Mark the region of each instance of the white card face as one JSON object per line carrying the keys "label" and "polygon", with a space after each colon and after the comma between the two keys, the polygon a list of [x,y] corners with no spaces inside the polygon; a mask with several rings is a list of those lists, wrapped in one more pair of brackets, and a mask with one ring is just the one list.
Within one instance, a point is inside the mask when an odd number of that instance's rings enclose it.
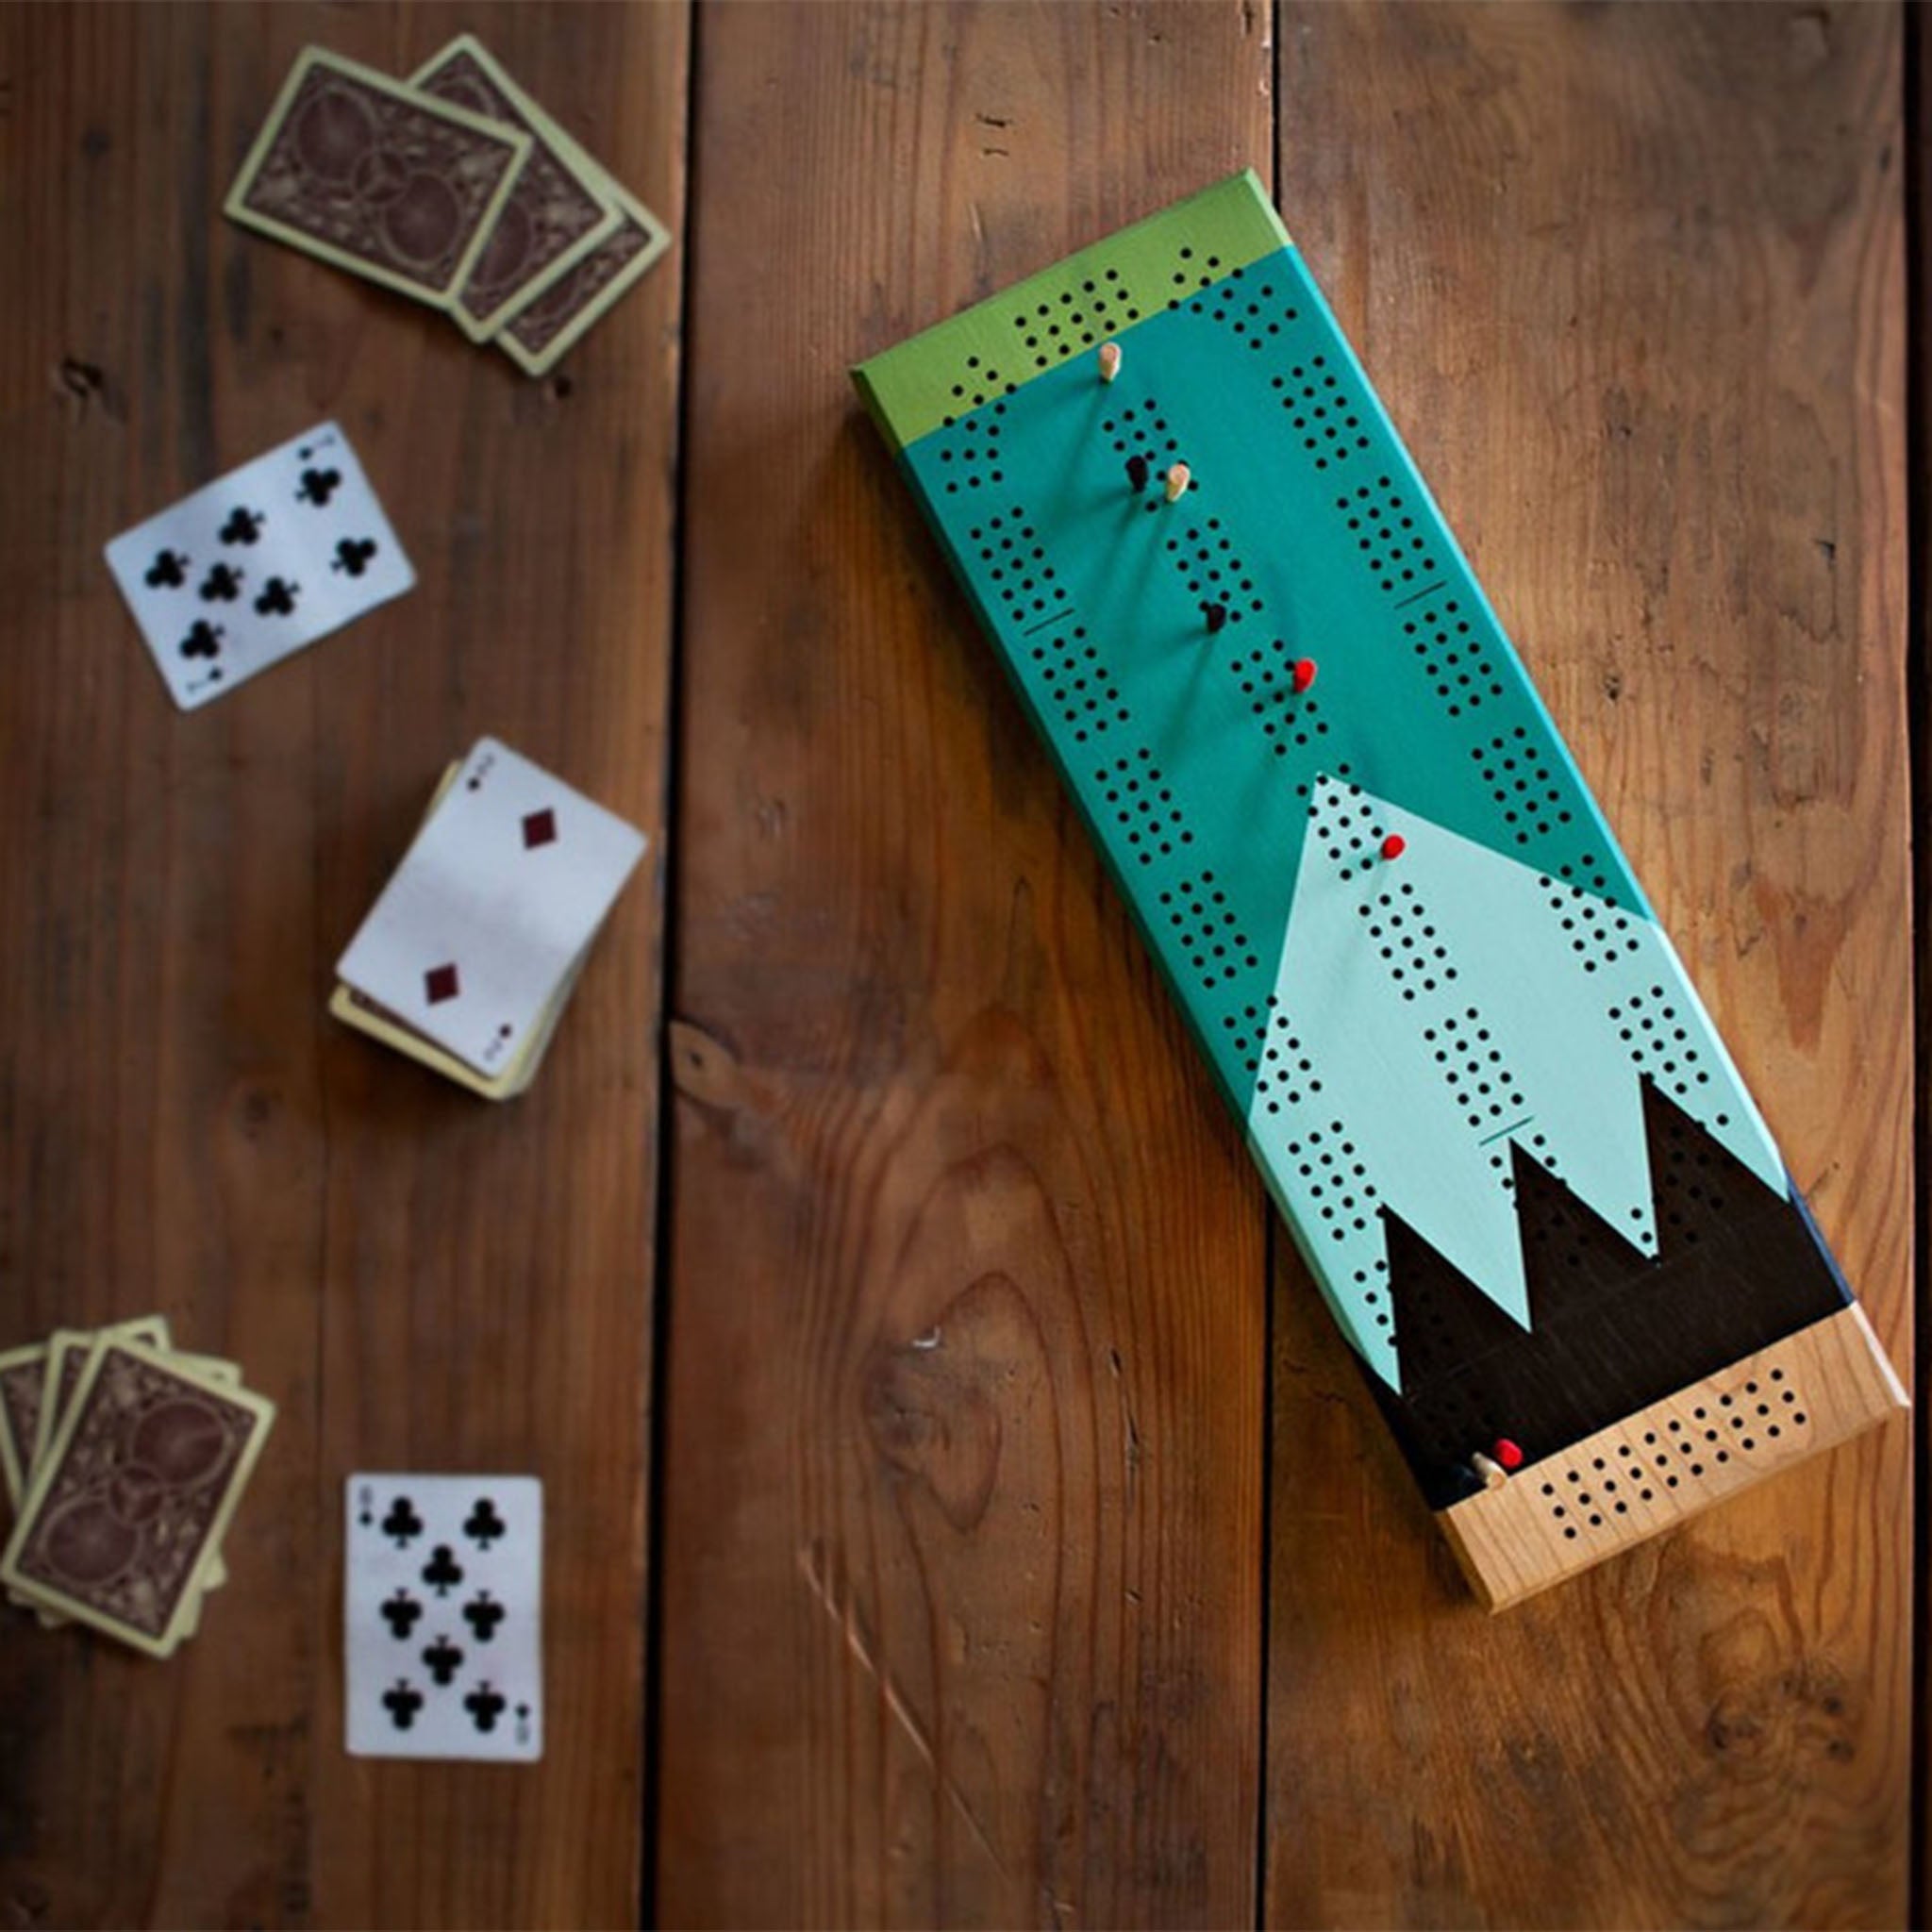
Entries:
{"label": "white card face", "polygon": [[184,710],[204,705],[288,656],[412,588],[415,575],[345,436],[334,423],[325,423],[196,491],[106,545],[105,558],[171,692]]}
{"label": "white card face", "polygon": [[480,1072],[491,1074],[508,1065],[597,930],[645,846],[637,829],[493,740],[478,742],[339,963],[338,977]]}
{"label": "white card face", "polygon": [[346,1482],[344,1621],[347,1751],[360,1757],[536,1761],[542,1754],[541,1631],[542,1486],[536,1477],[357,1474]]}

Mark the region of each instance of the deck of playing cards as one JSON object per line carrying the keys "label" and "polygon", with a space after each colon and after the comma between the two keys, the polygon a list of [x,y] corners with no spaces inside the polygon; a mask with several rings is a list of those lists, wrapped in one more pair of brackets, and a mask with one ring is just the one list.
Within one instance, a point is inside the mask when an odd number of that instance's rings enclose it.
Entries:
{"label": "deck of playing cards", "polygon": [[275,1419],[274,1405],[244,1388],[236,1363],[174,1350],[165,1319],[156,1315],[93,1331],[58,1330],[43,1343],[0,1352],[0,1464],[15,1523],[0,1560],[0,1580],[10,1602],[34,1609],[46,1628],[74,1620],[152,1656],[166,1657],[199,1628],[204,1597],[227,1580],[221,1544]]}
{"label": "deck of playing cards", "polygon": [[413,588],[414,574],[342,430],[325,422],[203,488],[107,543],[105,558],[171,693],[183,709],[198,708],[308,644]]}
{"label": "deck of playing cards", "polygon": [[489,1099],[507,1099],[527,1089],[554,1034],[592,940],[645,847],[638,830],[501,743],[486,738],[444,774],[415,841],[341,959],[331,1014]]}
{"label": "deck of playing cards", "polygon": [[668,231],[540,108],[472,35],[448,43],[405,82],[312,46],[299,56],[225,204],[230,218],[345,269],[448,311],[473,341],[494,341],[532,375],[544,373],[636,283],[668,245]]}
{"label": "deck of playing cards", "polygon": [[542,1753],[541,1631],[542,1485],[534,1477],[359,1474],[349,1476],[345,1491],[344,1629],[347,1750],[356,1756],[535,1761]]}

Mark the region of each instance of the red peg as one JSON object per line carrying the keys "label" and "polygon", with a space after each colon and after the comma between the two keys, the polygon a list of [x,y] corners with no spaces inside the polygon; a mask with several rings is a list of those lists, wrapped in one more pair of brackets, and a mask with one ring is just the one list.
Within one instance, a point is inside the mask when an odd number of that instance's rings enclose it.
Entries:
{"label": "red peg", "polygon": [[1380,849],[1382,856],[1385,859],[1392,860],[1400,857],[1407,849],[1407,841],[1400,834],[1391,833],[1383,840]]}
{"label": "red peg", "polygon": [[1492,1445],[1493,1457],[1507,1471],[1512,1472],[1521,1468],[1525,1460],[1524,1453],[1521,1446],[1512,1440],[1500,1437]]}
{"label": "red peg", "polygon": [[1292,684],[1295,693],[1307,691],[1316,679],[1318,668],[1314,659],[1305,658],[1295,661],[1292,668]]}

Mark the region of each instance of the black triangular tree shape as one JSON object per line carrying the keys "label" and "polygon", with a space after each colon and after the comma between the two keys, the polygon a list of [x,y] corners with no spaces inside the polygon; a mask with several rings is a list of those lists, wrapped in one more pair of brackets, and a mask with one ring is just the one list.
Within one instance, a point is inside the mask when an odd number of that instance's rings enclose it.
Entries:
{"label": "black triangular tree shape", "polygon": [[1659,1241],[1656,1259],[1639,1250],[1533,1159],[1515,1149],[1514,1193],[1523,1240],[1533,1326],[1526,1332],[1424,1240],[1386,1209],[1390,1299],[1404,1385],[1399,1396],[1371,1378],[1432,1504],[1441,1508],[1470,1491],[1469,1456],[1507,1436],[1535,1461],[1844,1307],[1850,1297],[1801,1202],[1772,1191],[1675,1104],[1643,1080],[1642,1101]]}

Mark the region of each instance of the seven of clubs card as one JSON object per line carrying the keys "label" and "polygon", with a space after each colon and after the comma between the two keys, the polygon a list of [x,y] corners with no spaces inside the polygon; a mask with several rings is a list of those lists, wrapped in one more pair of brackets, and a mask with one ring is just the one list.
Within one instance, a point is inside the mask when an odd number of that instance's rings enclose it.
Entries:
{"label": "seven of clubs card", "polygon": [[346,1656],[346,1747],[353,1756],[535,1761],[542,1753],[541,1633],[541,1481],[529,1477],[358,1474],[346,1481],[344,1634]]}
{"label": "seven of clubs card", "polygon": [[225,476],[108,543],[105,558],[172,694],[182,708],[193,708],[221,695],[255,674],[412,588],[415,575],[347,440],[337,425],[327,422]]}
{"label": "seven of clubs card", "polygon": [[479,741],[339,962],[338,978],[481,1073],[508,1066],[598,928],[645,845],[637,829],[493,739]]}

